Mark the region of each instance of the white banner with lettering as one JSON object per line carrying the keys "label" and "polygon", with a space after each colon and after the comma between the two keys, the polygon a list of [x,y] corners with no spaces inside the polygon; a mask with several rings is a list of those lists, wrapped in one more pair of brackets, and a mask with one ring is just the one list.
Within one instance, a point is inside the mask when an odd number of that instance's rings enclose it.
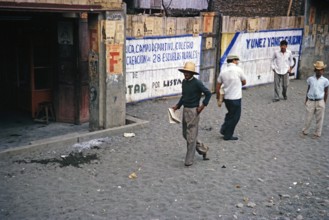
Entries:
{"label": "white banner with lettering", "polygon": [[244,70],[247,78],[247,86],[251,86],[269,83],[274,81],[274,75],[271,69],[271,60],[275,50],[280,50],[280,41],[285,39],[288,43],[288,49],[292,51],[293,57],[295,61],[295,65],[292,72],[296,74],[290,78],[297,78],[297,70],[299,57],[301,52],[301,48],[303,31],[302,29],[290,29],[288,30],[275,30],[263,31],[252,33],[236,33],[221,59],[221,70],[227,66],[226,61],[227,55],[232,54],[238,55],[240,58],[239,66]]}
{"label": "white banner with lettering", "polygon": [[201,36],[184,35],[183,36],[151,38],[135,39],[136,38],[126,40],[126,102],[132,102],[165,96],[176,95],[181,93],[181,84],[184,77],[182,73],[177,69],[182,68],[187,61],[191,61],[195,63],[199,72],[201,48]]}

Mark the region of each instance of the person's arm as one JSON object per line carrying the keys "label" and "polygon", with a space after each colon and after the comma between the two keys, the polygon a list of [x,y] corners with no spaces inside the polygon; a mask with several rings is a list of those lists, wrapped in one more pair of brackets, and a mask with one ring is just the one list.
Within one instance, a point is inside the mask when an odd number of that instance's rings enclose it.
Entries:
{"label": "person's arm", "polygon": [[275,73],[277,68],[275,61],[276,59],[276,52],[274,52],[271,60],[271,68]]}
{"label": "person's arm", "polygon": [[203,110],[205,107],[205,106],[203,103],[201,106],[197,107],[197,113],[200,114]]}
{"label": "person's arm", "polygon": [[245,75],[243,70],[241,68],[241,73],[240,78],[242,85],[242,86],[246,85],[247,81],[246,83],[246,75]]}
{"label": "person's arm", "polygon": [[289,67],[288,72],[291,73],[294,65],[293,56],[292,58],[292,54],[290,51],[289,56]]}
{"label": "person's arm", "polygon": [[324,102],[326,103],[328,96],[328,87],[329,86],[325,87],[324,92]]}
{"label": "person's arm", "polygon": [[222,83],[217,82],[216,87],[216,99],[218,100],[220,97],[220,91],[222,84]]}
{"label": "person's arm", "polygon": [[305,103],[305,105],[308,100],[308,96],[307,95],[310,88],[310,85],[308,85],[308,88],[306,94]]}
{"label": "person's arm", "polygon": [[201,81],[199,81],[199,85],[202,92],[205,96],[202,102],[202,105],[197,108],[197,113],[200,114],[203,110],[205,107],[206,106],[207,106],[209,102],[211,97],[211,93],[209,89],[205,87]]}
{"label": "person's arm", "polygon": [[178,108],[179,110],[183,103],[183,97],[182,95],[179,101],[176,105],[172,107],[172,108],[175,112]]}
{"label": "person's arm", "polygon": [[216,98],[217,100],[220,99],[220,90],[222,85],[222,81],[220,77],[222,76],[220,74],[217,78],[216,85]]}

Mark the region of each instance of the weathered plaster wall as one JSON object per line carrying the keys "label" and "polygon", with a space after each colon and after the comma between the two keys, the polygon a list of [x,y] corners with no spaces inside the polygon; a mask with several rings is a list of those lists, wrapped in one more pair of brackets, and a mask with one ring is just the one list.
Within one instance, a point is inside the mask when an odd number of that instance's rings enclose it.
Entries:
{"label": "weathered plaster wall", "polygon": [[[301,78],[306,78],[314,73],[313,63],[318,60],[323,60],[327,64],[329,64],[329,34],[328,30],[329,22],[329,0],[323,0],[321,1],[317,0],[306,0],[305,20],[304,35],[301,60],[300,67],[299,71],[300,71]],[[328,67],[326,70],[327,74],[329,72]]]}

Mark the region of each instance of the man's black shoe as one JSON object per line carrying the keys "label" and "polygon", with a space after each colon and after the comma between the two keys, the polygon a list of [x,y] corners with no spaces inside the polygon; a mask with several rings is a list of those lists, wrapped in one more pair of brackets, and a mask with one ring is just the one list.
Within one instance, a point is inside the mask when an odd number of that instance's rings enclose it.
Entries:
{"label": "man's black shoe", "polygon": [[227,141],[230,140],[238,140],[238,137],[235,137],[233,136],[229,138],[222,138]]}
{"label": "man's black shoe", "polygon": [[203,160],[210,160],[207,156],[207,154],[203,154]]}
{"label": "man's black shoe", "polygon": [[201,155],[204,155],[205,153],[201,151],[197,148],[196,149],[197,153]]}
{"label": "man's black shoe", "polygon": [[278,99],[274,99],[271,101],[276,102],[281,101]]}

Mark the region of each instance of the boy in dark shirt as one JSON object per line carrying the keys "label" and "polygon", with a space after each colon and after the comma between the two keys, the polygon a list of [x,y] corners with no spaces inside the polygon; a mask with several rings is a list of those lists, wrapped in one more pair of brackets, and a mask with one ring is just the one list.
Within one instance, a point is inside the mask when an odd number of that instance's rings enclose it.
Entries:
{"label": "boy in dark shirt", "polygon": [[[202,82],[192,75],[199,75],[195,70],[195,64],[192,62],[187,62],[182,69],[178,70],[183,73],[185,78],[182,83],[182,95],[178,103],[173,107],[174,111],[178,109],[183,105],[184,106],[182,128],[183,126],[183,136],[187,143],[187,151],[185,161],[185,166],[192,166],[194,159],[195,151],[202,155],[204,160],[209,160],[206,156],[209,148],[202,143],[198,141],[197,137],[198,133],[199,115],[208,104],[211,97],[211,92],[204,86]],[[200,106],[200,100],[203,92],[205,96]]]}

